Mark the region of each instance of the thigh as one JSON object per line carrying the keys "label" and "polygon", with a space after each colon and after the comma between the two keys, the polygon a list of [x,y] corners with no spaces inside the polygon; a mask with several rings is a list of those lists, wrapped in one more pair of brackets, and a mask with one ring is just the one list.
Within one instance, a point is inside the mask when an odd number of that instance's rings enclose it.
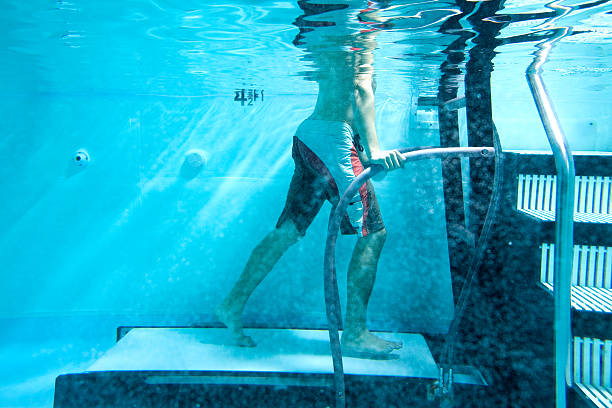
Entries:
{"label": "thigh", "polygon": [[[371,180],[367,180],[364,184],[361,185],[357,193],[352,198],[350,204],[346,210],[346,214],[341,225],[341,232],[344,234],[357,234],[360,236],[365,237],[370,234],[384,229],[384,224],[378,203]],[[338,182],[338,186],[348,186],[365,170],[359,158],[359,154],[356,148],[352,147],[350,151],[350,169],[340,174],[345,179]]]}
{"label": "thigh", "polygon": [[319,174],[313,171],[304,161],[294,141],[293,156],[295,167],[294,173],[291,180],[284,208],[277,222],[276,227],[280,228],[283,224],[289,220],[293,223],[301,235],[303,236],[328,197],[327,189]]}

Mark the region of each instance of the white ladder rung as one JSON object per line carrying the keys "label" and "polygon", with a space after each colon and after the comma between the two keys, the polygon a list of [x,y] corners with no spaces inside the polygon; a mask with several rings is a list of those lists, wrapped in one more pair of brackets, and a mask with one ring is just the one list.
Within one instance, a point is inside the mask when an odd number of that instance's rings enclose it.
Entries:
{"label": "white ladder rung", "polygon": [[580,270],[578,271],[579,277],[579,286],[587,286],[587,277],[589,252],[588,246],[579,246],[580,258]]}
{"label": "white ladder rung", "polygon": [[582,212],[580,211],[581,205],[580,207],[581,202],[580,198],[581,188],[581,181],[579,176],[577,176],[575,180],[574,201],[574,212],[577,213]]}
{"label": "white ladder rung", "polygon": [[549,270],[548,262],[549,252],[551,252],[549,248],[549,244],[545,243],[544,242],[541,246],[541,263],[540,278],[540,282],[544,283],[545,282],[549,282],[548,277],[548,268]]}
{"label": "white ladder rung", "polygon": [[596,250],[597,252],[597,259],[595,271],[595,281],[594,286],[600,287],[604,287],[604,282],[605,260],[605,255],[606,247],[598,246]]}
{"label": "white ladder rung", "polygon": [[601,350],[603,343],[600,339],[593,339],[592,349],[591,366],[591,384],[597,385],[601,385]]}
{"label": "white ladder rung", "polygon": [[525,183],[525,175],[521,174],[520,173],[518,177],[517,196],[517,210],[521,210],[525,208],[524,201],[524,194],[523,194]]}
{"label": "white ladder rung", "polygon": [[572,270],[572,285],[578,285],[578,280],[579,276],[578,272],[580,263],[579,264],[580,254],[581,256],[580,251],[577,247],[575,244],[574,249],[573,255]]}
{"label": "white ladder rung", "polygon": [[593,213],[600,214],[602,213],[601,209],[602,205],[602,185],[603,177],[599,176],[595,178],[594,182],[595,190],[593,196],[595,197],[593,209]]}
{"label": "white ladder rung", "polygon": [[601,213],[610,214],[612,211],[611,206],[610,199],[612,195],[612,181],[610,178],[606,178],[602,184],[602,202]]}
{"label": "white ladder rung", "polygon": [[596,275],[596,267],[598,256],[597,247],[590,247],[586,245],[582,247],[586,249],[588,256],[587,262],[587,266],[585,270],[586,274],[586,285],[591,287],[595,287]]}
{"label": "white ladder rung", "polygon": [[579,337],[574,337],[574,343],[573,341],[574,346],[573,350],[574,364],[574,382],[582,383],[581,367],[583,344],[583,339]]}
{"label": "white ladder rung", "polygon": [[546,180],[545,176],[538,176],[537,181],[537,192],[536,209],[540,210],[544,210],[544,200],[545,180]]}
{"label": "white ladder rung", "polygon": [[608,247],[605,252],[604,281],[603,287],[612,288],[612,247]]}
{"label": "white ladder rung", "polygon": [[612,351],[612,341],[607,339],[604,343],[603,364],[602,385],[606,387],[612,387],[611,379]]}
{"label": "white ladder rung", "polygon": [[582,381],[580,382],[587,384],[591,384],[591,363],[592,349],[591,351],[592,343],[592,339],[588,338],[583,338],[583,348],[581,365],[582,377]]}
{"label": "white ladder rung", "polygon": [[537,208],[536,204],[537,194],[537,176],[529,176],[527,179],[528,183],[529,193],[529,208],[533,209]]}
{"label": "white ladder rung", "polygon": [[547,211],[554,211],[554,207],[551,206],[551,197],[554,197],[553,188],[554,182],[555,184],[554,177],[551,175],[547,175],[546,178],[546,188],[544,194],[544,205],[543,209]]}

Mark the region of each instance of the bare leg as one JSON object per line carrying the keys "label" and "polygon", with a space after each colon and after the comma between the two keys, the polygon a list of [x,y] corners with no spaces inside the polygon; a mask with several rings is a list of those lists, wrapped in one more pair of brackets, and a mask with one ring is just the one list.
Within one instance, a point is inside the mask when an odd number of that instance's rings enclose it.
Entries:
{"label": "bare leg", "polygon": [[248,261],[241,275],[228,295],[215,311],[216,317],[227,326],[238,345],[245,347],[254,347],[255,343],[250,337],[245,335],[243,331],[242,314],[249,297],[268,274],[286,250],[300,239],[300,233],[291,221],[287,221],[278,228],[268,233],[252,252]]}
{"label": "bare leg", "polygon": [[342,343],[345,350],[360,353],[375,355],[384,355],[402,347],[401,343],[386,341],[372,334],[367,328],[367,308],[370,296],[374,285],[378,260],[386,238],[386,231],[382,230],[358,239],[350,262],[348,276],[346,322],[342,338]]}

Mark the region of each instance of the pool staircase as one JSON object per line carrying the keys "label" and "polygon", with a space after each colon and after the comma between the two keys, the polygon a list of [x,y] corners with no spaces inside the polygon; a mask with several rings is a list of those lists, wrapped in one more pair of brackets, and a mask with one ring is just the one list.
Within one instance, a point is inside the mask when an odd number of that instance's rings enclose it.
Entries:
{"label": "pool staircase", "polygon": [[[612,408],[612,177],[612,154],[587,153],[574,155],[576,166],[574,220],[574,241],[572,265],[571,300],[572,342],[570,362],[571,378],[573,384],[568,401],[569,405]],[[554,294],[554,234],[556,177],[549,174],[542,174],[543,169],[552,171],[554,167],[550,155],[518,155],[517,160],[521,163],[516,166],[516,211],[523,216],[521,232],[539,231],[539,284],[543,291]]]}

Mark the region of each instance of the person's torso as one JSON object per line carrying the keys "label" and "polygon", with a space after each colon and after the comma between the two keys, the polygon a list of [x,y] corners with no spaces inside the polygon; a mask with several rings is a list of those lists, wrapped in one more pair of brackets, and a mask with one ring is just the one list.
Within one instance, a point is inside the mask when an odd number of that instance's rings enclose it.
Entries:
{"label": "person's torso", "polygon": [[319,88],[317,100],[313,113],[311,119],[334,121],[339,122],[346,122],[353,128],[354,116],[353,108],[354,102],[354,77],[352,72],[336,72],[340,70],[330,69],[326,75],[318,81]]}

